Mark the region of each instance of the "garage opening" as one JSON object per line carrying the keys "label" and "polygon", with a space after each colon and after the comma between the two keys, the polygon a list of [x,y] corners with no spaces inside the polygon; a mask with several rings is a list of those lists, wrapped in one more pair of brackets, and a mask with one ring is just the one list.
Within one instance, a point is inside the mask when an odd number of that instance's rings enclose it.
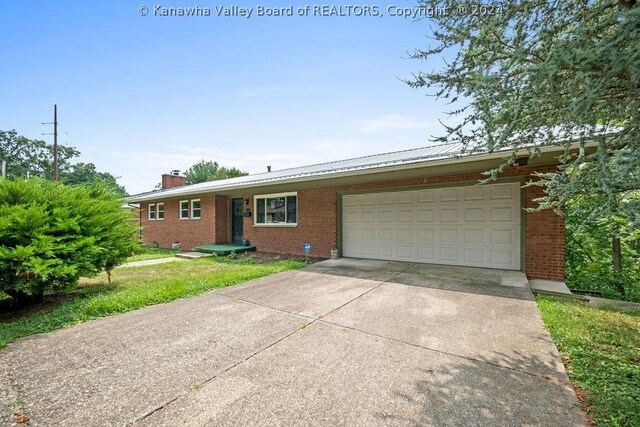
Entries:
{"label": "garage opening", "polygon": [[521,269],[521,204],[519,183],[497,184],[344,195],[342,202],[342,243],[343,255],[347,257],[378,259],[491,268],[517,270]]}

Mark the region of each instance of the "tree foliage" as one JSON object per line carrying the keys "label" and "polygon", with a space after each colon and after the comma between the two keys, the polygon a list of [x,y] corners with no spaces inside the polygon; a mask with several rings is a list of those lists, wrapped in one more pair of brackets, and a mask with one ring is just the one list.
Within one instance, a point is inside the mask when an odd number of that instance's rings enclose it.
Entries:
{"label": "tree foliage", "polygon": [[[563,141],[567,147],[572,143],[580,145],[576,153],[563,155],[558,172],[542,175],[539,184],[546,188],[546,196],[539,201],[541,208],[554,208],[560,213],[568,201],[580,194],[598,195],[604,202],[593,207],[599,216],[624,218],[629,229],[640,224],[637,202],[631,196],[640,186],[640,43],[640,6],[633,0],[528,0],[492,0],[483,8],[477,7],[481,2],[425,0],[420,2],[421,7],[435,12],[429,21],[433,26],[434,45],[414,53],[416,59],[445,58],[444,66],[438,70],[418,73],[407,83],[416,88],[429,88],[432,95],[449,100],[453,105],[450,114],[455,117],[441,140],[455,139],[464,143],[468,150],[488,150],[531,147],[532,155],[537,155],[539,147]],[[596,143],[596,150],[584,149],[586,143]],[[488,173],[494,178],[503,168]]]}
{"label": "tree foliage", "polygon": [[20,302],[32,299],[41,299],[46,292],[58,292],[75,285],[81,276],[91,276],[103,270],[111,270],[139,247],[139,228],[130,212],[121,208],[122,199],[112,191],[99,183],[88,186],[68,186],[61,183],[32,178],[28,180],[16,180],[0,179],[0,290]]}
{"label": "tree foliage", "polygon": [[[538,179],[528,184],[544,187],[545,195],[537,200],[540,209],[553,208],[560,216],[568,206],[571,214],[567,220],[567,280],[577,287],[593,286],[594,282],[584,272],[598,269],[602,287],[613,286],[618,295],[624,295],[637,266],[637,253],[631,250],[634,232],[640,227],[640,46],[640,4],[633,0],[494,0],[487,2],[456,0],[423,0],[418,3],[431,18],[434,44],[413,54],[413,58],[444,60],[442,69],[418,73],[407,83],[413,87],[429,89],[431,95],[451,101],[450,121],[440,141],[457,140],[469,151],[513,150],[510,157],[501,167],[486,172],[489,182],[515,160],[515,153],[523,148],[529,150],[532,156],[538,155],[542,146],[562,144],[566,147],[557,172],[538,174]],[[592,226],[578,227],[577,218]],[[611,263],[606,268],[600,263],[606,258]]]}
{"label": "tree foliage", "polygon": [[[41,140],[34,140],[18,135],[15,130],[7,131],[0,130],[0,160],[7,160],[7,178],[25,178],[32,176],[51,179],[53,174],[53,145]],[[74,148],[58,144],[58,161],[59,179],[63,182],[69,184],[89,184],[95,182],[102,182],[121,196],[126,196],[125,188],[118,184],[114,176],[105,172],[98,172],[93,163],[72,163],[81,153]]]}
{"label": "tree foliage", "polygon": [[[614,271],[611,232],[611,228],[616,228],[625,222],[622,218],[613,218],[614,224],[610,224],[608,218],[603,218],[592,214],[596,211],[592,205],[599,205],[604,202],[603,198],[597,196],[577,196],[568,203],[566,213],[566,283],[570,288],[596,290],[602,291],[605,297],[640,302],[640,229],[630,230],[620,239],[621,251],[621,268],[619,272]],[[640,198],[640,194],[635,197]]]}
{"label": "tree foliage", "polygon": [[234,167],[230,168],[224,167],[213,161],[205,161],[204,159],[199,162],[191,166],[185,173],[186,178],[189,185],[208,181],[212,181],[236,177],[248,175],[249,174]]}

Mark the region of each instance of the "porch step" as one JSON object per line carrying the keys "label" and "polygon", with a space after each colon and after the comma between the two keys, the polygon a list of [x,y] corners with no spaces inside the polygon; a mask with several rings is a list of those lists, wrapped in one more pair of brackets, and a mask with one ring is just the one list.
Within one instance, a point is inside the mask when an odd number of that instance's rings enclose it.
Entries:
{"label": "porch step", "polygon": [[222,245],[212,245],[198,246],[193,248],[192,250],[198,253],[216,254],[217,255],[224,256],[228,255],[232,253],[238,253],[252,251],[256,251],[256,246],[249,246],[230,244],[224,244]]}
{"label": "porch step", "polygon": [[180,253],[178,253],[174,256],[177,258],[190,259],[195,259],[212,256],[213,255],[209,253],[197,252],[184,252]]}

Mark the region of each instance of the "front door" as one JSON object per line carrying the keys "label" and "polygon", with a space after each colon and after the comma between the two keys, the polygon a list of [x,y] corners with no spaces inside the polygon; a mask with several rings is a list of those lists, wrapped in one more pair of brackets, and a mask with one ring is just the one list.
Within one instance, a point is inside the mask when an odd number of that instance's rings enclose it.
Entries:
{"label": "front door", "polygon": [[232,217],[231,221],[232,241],[233,244],[241,244],[244,237],[243,226],[243,205],[244,201],[243,198],[233,198],[231,202]]}

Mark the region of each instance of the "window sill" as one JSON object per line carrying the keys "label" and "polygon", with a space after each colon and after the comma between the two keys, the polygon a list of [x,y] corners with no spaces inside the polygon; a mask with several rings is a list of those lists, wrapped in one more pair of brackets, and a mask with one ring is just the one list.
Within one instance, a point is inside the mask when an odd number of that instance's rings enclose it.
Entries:
{"label": "window sill", "polygon": [[298,226],[298,224],[296,223],[277,223],[275,224],[253,224],[253,227],[262,228],[262,227],[267,228],[276,228],[280,227],[287,228],[294,228]]}

